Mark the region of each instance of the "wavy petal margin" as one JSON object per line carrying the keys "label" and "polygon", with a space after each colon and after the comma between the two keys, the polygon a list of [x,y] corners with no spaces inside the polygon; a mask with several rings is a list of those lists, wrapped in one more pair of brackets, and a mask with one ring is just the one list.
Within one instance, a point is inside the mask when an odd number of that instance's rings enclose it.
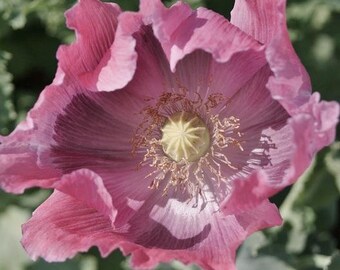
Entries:
{"label": "wavy petal margin", "polygon": [[[120,248],[125,255],[132,255],[131,265],[136,269],[151,269],[161,262],[168,262],[175,259],[181,260],[185,263],[195,263],[206,269],[212,270],[235,269],[235,259],[236,249],[247,236],[257,230],[281,224],[281,218],[275,205],[265,201],[252,209],[235,215],[209,215],[209,211],[195,218],[188,216],[187,224],[176,223],[162,225],[152,220],[148,216],[144,216],[145,222],[154,222],[156,226],[146,226],[140,231],[143,214],[139,213],[139,218],[135,221],[140,224],[135,228],[132,221],[130,231],[124,233],[116,232],[112,224],[116,212],[112,204],[112,197],[106,189],[100,177],[91,171],[83,169],[64,176],[55,186],[57,190],[34,212],[33,216],[23,227],[23,237],[22,242],[29,255],[34,259],[41,257],[48,261],[62,261],[74,257],[77,253],[86,251],[93,246],[97,246],[104,257],[117,248]],[[196,243],[193,238],[179,239],[184,229],[190,234],[194,233],[193,227],[205,225],[203,229],[205,236],[199,234],[198,239],[203,238]],[[166,207],[154,211],[154,218],[170,218]],[[184,209],[172,208],[172,211],[187,211]],[[174,242],[175,248],[171,248],[170,240]],[[162,230],[162,226],[168,226],[168,230]],[[144,240],[140,239],[140,234],[145,235]],[[168,249],[160,247],[170,245]],[[178,218],[185,218],[185,216],[178,216]],[[192,212],[198,211],[192,208]],[[157,240],[153,244],[152,239]],[[142,243],[145,239],[146,243]]]}
{"label": "wavy petal margin", "polygon": [[118,26],[125,23],[120,23],[118,18],[121,13],[119,6],[113,3],[106,3],[96,0],[80,0],[77,4],[66,13],[67,22],[67,26],[76,31],[76,41],[70,45],[66,45],[60,46],[57,55],[59,61],[59,65],[72,79],[77,81],[82,86],[94,91],[111,91],[122,88],[132,79],[136,66],[137,56],[135,52],[135,42],[132,37],[122,30],[126,28]]}
{"label": "wavy petal margin", "polygon": [[264,48],[259,42],[230,23],[222,16],[204,8],[200,8],[193,12],[188,5],[182,2],[178,2],[170,8],[165,8],[159,0],[141,0],[140,9],[145,24],[152,24],[155,35],[160,42],[168,58],[172,70],[175,70],[177,62],[189,54],[196,50],[201,49],[212,54],[214,58],[217,62],[226,62],[236,53],[251,50],[262,53]]}
{"label": "wavy petal margin", "polygon": [[292,46],[286,24],[286,16],[285,14],[286,0],[236,0],[234,8],[231,14],[231,23],[261,42],[266,46],[265,52],[267,60],[274,75],[270,79],[267,85],[272,94],[273,98],[281,102],[288,112],[308,101],[311,90],[311,84],[309,76],[301,63]]}

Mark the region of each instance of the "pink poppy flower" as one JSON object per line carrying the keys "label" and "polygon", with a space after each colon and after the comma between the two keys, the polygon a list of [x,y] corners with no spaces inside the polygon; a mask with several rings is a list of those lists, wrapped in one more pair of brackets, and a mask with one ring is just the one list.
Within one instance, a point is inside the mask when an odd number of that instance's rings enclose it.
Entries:
{"label": "pink poppy flower", "polygon": [[281,218],[275,205],[271,204],[268,198],[296,180],[309,165],[315,153],[334,139],[339,107],[336,102],[320,102],[318,93],[311,94],[310,79],[290,44],[285,21],[285,0],[236,0],[230,23],[220,15],[203,8],[193,11],[182,1],[167,9],[159,0],[142,0],[139,13],[122,12],[117,5],[96,0],[80,0],[78,4],[66,13],[68,27],[75,30],[77,38],[73,44],[60,47],[57,54],[59,65],[55,80],[42,93],[37,103],[22,123],[8,137],[0,137],[0,187],[8,192],[19,193],[30,187],[54,188],[54,192],[34,213],[32,218],[23,226],[23,245],[33,260],[41,256],[48,261],[62,261],[97,245],[103,257],[119,247],[125,254],[132,254],[131,266],[140,269],[151,269],[159,263],[177,259],[185,263],[196,263],[204,269],[235,269],[235,251],[242,241],[254,231],[281,224]]}

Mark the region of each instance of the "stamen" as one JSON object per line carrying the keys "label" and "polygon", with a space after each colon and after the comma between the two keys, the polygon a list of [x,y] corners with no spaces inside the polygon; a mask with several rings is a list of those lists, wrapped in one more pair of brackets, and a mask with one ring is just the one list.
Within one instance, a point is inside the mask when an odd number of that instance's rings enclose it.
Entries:
{"label": "stamen", "polygon": [[218,114],[210,116],[212,110],[218,106],[226,106],[228,100],[221,94],[211,94],[204,103],[198,92],[196,100],[189,99],[186,90],[182,89],[184,93],[164,93],[159,97],[154,106],[148,106],[140,113],[144,115],[144,120],[140,124],[132,141],[134,153],[139,152],[145,152],[141,166],[149,166],[155,169],[145,178],[150,179],[149,188],[156,189],[163,188],[163,195],[167,195],[169,190],[188,192],[190,200],[202,196],[202,189],[206,184],[205,179],[216,182],[218,187],[223,181],[229,187],[229,175],[224,175],[225,167],[234,170],[238,170],[227,157],[227,147],[236,146],[242,152],[241,140],[242,135],[239,131],[240,124],[239,119],[233,116],[221,119]]}

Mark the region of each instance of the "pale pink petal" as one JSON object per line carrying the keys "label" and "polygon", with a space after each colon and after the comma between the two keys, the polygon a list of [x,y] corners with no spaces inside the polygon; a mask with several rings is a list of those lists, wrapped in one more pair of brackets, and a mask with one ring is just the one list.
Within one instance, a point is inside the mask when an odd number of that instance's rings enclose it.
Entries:
{"label": "pale pink petal", "polygon": [[135,42],[131,35],[131,30],[127,28],[130,23],[123,19],[121,23],[125,26],[118,26],[119,22],[118,17],[121,12],[119,6],[113,3],[106,3],[96,0],[80,0],[78,4],[76,5],[66,13],[67,22],[68,28],[76,30],[76,40],[73,44],[61,46],[58,51],[57,56],[61,68],[74,80],[78,81],[82,86],[94,91],[112,91],[123,87],[132,79],[136,66],[136,62],[137,56],[135,52]]}
{"label": "pale pink petal", "polygon": [[[137,27],[133,36],[136,40],[136,51],[138,55],[137,69],[135,73],[134,77],[127,87],[132,90],[135,95],[140,95],[145,98],[151,97],[155,98],[165,92],[180,92],[184,88],[188,90],[193,97],[195,93],[199,93],[204,100],[208,94],[217,93],[222,93],[227,96],[231,96],[237,91],[266,63],[264,55],[262,51],[248,50],[234,53],[226,63],[220,63],[215,60],[210,53],[200,50],[187,54],[177,65],[176,72],[172,73],[167,59],[160,42],[157,39],[151,26],[139,25],[139,27],[137,22],[134,27]],[[139,20],[137,14],[127,13],[120,16],[120,18],[131,18],[125,20],[129,22]]]}
{"label": "pale pink petal", "polygon": [[290,144],[293,137],[291,129],[287,128],[286,122],[289,116],[281,104],[272,98],[266,86],[267,81],[271,73],[268,66],[264,66],[242,87],[232,96],[228,100],[227,104],[218,113],[221,118],[236,117],[239,121],[238,135],[234,136],[240,145],[231,145],[224,149],[223,153],[228,159],[233,167],[221,166],[224,175],[229,175],[230,179],[240,178],[249,176],[253,170],[263,168],[269,174],[272,183],[280,183],[290,163],[293,150]]}
{"label": "pale pink petal", "polygon": [[[271,161],[274,166],[269,166],[263,170],[256,171],[247,178],[234,179],[233,188],[231,194],[226,200],[223,207],[225,212],[229,214],[241,212],[252,208],[289,185],[295,182],[308,167],[316,152],[334,140],[335,134],[335,128],[338,121],[339,109],[339,105],[335,102],[323,102],[319,103],[319,94],[313,94],[309,102],[300,108],[300,112],[288,120],[287,125],[283,128],[287,135],[281,134],[273,137],[272,141],[277,141],[279,151],[274,150],[271,156]],[[279,161],[283,159],[287,161],[283,167],[280,166],[281,162],[275,165],[277,159]],[[276,177],[279,172],[280,178]]]}
{"label": "pale pink petal", "polygon": [[103,215],[98,212],[93,208],[85,205],[72,197],[56,190],[33,214],[33,216],[27,223],[23,225],[23,234],[22,243],[28,254],[35,260],[39,257],[43,257],[46,261],[63,261],[74,256],[79,252],[84,252],[93,246],[97,246],[103,256],[107,256],[115,247],[116,238],[113,233],[110,218]]}
{"label": "pale pink petal", "polygon": [[268,83],[268,87],[271,92],[273,97],[282,103],[285,108],[290,111],[307,101],[311,89],[311,85],[309,77],[305,69],[301,63],[294,50],[290,41],[287,29],[285,11],[286,0],[237,0],[231,15],[231,23],[237,26],[242,30],[266,45],[266,57],[273,74]]}
{"label": "pale pink petal", "polygon": [[64,83],[64,74],[61,69],[58,69],[57,74],[52,85],[48,86],[41,94],[33,109],[29,112],[26,120],[19,124],[16,128],[10,135],[0,138],[0,186],[8,192],[21,193],[27,188],[38,186],[48,188],[60,177],[61,173],[58,169],[54,168],[50,161],[41,158],[44,154],[49,145],[52,130],[49,126],[55,120],[56,116],[54,112],[67,103],[70,94],[62,98],[57,94],[61,88],[60,85]]}
{"label": "pale pink petal", "polygon": [[114,235],[111,223],[115,216],[116,212],[112,204],[112,199],[105,187],[101,178],[93,172],[86,169],[83,169],[62,177],[60,181],[55,184],[56,191],[34,212],[33,216],[23,227],[23,237],[22,242],[29,255],[34,259],[42,257],[48,261],[63,261],[74,256],[77,252],[86,251],[93,246],[97,246],[100,250],[103,256],[108,255],[115,247],[118,237]]}
{"label": "pale pink petal", "polygon": [[56,189],[76,199],[91,208],[96,209],[100,213],[106,216],[110,217],[111,220],[115,220],[116,212],[112,205],[112,198],[104,185],[102,178],[93,172],[87,169],[80,169],[82,170],[75,171],[70,174],[63,176],[60,181],[55,184],[55,189]]}
{"label": "pale pink petal", "polygon": [[154,35],[151,26],[145,26],[137,15],[138,14],[124,13],[120,18],[130,22],[134,20],[138,20],[140,24],[135,24],[136,29],[132,36],[136,42],[136,53],[138,54],[137,67],[133,79],[124,90],[129,89],[134,96],[138,96],[144,102],[144,106],[147,106],[145,100],[151,98],[156,98],[164,92],[167,91],[171,91],[171,88],[175,86],[174,79],[164,52],[159,42]]}
{"label": "pale pink petal", "polygon": [[[201,50],[198,50],[187,55],[177,63],[176,71],[173,75],[177,84],[172,88],[186,88],[190,94],[199,93],[202,99],[205,101],[209,95],[218,93],[224,95],[228,100],[245,85],[265,64],[265,59],[262,53],[256,52],[251,50],[242,52],[236,53],[225,63],[220,63],[215,61],[212,55]],[[196,95],[192,95],[194,99]]]}
{"label": "pale pink petal", "polygon": [[226,199],[221,208],[226,215],[239,214],[250,210],[267,200],[268,197],[279,190],[274,186],[270,186],[270,182],[266,173],[262,170],[258,170],[253,172],[248,178],[244,179],[235,179],[233,183],[233,188],[229,197]]}
{"label": "pale pink petal", "polygon": [[236,249],[247,236],[257,230],[267,227],[281,224],[281,219],[275,206],[266,201],[255,207],[249,211],[245,211],[236,215],[225,215],[210,206],[211,204],[194,206],[192,202],[188,203],[180,201],[179,198],[172,198],[166,199],[153,196],[139,210],[129,223],[132,226],[127,230],[126,234],[130,240],[142,246],[138,248],[127,243],[120,245],[125,253],[132,253],[132,265],[139,269],[149,269],[155,267],[158,263],[170,261],[174,259],[178,259],[185,263],[195,263],[206,269],[235,269],[234,261]]}
{"label": "pale pink petal", "polygon": [[335,139],[335,130],[339,115],[339,105],[335,102],[318,102],[319,99],[318,94],[313,94],[309,102],[302,107],[301,108],[302,112],[295,115],[288,121],[289,125],[294,131],[294,138],[293,142],[294,148],[294,155],[292,158],[292,168],[287,173],[284,180],[288,184],[295,182],[296,180],[310,164],[312,159],[318,150],[330,144]]}
{"label": "pale pink petal", "polygon": [[102,91],[107,91],[107,92],[122,88],[128,84],[133,77],[136,69],[137,55],[135,48],[136,42],[132,35],[141,24],[141,20],[137,14],[129,16],[131,14],[125,13],[118,17],[119,22],[114,43],[112,45],[101,62],[93,73],[86,74],[82,77],[88,89]]}
{"label": "pale pink petal", "polygon": [[47,188],[52,186],[53,183],[58,180],[60,173],[50,166],[40,166],[38,160],[38,155],[35,149],[29,144],[33,136],[31,131],[18,131],[26,123],[23,123],[17,127],[17,132],[9,137],[0,137],[0,187],[8,192],[17,193],[22,193],[27,188],[34,186],[38,186]]}
{"label": "pale pink petal", "polygon": [[183,2],[179,2],[167,10],[158,0],[150,0],[152,1],[143,0],[140,8],[146,24],[152,23],[153,28],[156,36],[160,42],[168,58],[172,70],[174,70],[178,61],[182,59],[187,55],[198,49],[201,49],[212,54],[215,60],[219,62],[225,62],[229,60],[234,53],[250,50],[259,52],[263,50],[263,46],[251,37],[232,25],[220,15],[200,7],[197,11],[191,11],[188,5],[184,4]]}
{"label": "pale pink petal", "polygon": [[328,145],[335,139],[336,126],[338,122],[340,107],[338,102],[332,101],[333,102],[320,101],[320,93],[313,93],[309,100],[309,102],[300,107],[297,111],[299,113],[305,113],[309,114],[312,118],[314,123],[313,130],[314,128],[314,138],[310,138],[310,140],[315,139],[311,142],[311,146],[314,145],[314,149],[311,150],[312,155],[313,153]]}
{"label": "pale pink petal", "polygon": [[[34,107],[29,113],[25,122],[19,125],[13,133],[6,137],[1,137],[0,152],[1,175],[0,184],[3,189],[13,192],[21,192],[25,189],[33,186],[50,187],[53,182],[58,180],[62,173],[68,173],[83,168],[101,167],[121,168],[123,164],[125,168],[136,168],[140,159],[137,154],[133,159],[131,142],[137,127],[141,120],[139,114],[142,109],[142,99],[133,96],[129,90],[112,93],[94,93],[82,89],[68,81],[63,81],[63,73],[60,72],[54,83],[43,91]],[[130,108],[130,113],[126,113],[126,108]]]}
{"label": "pale pink petal", "polygon": [[152,170],[149,166],[145,166],[139,169],[135,168],[127,170],[123,168],[119,171],[108,168],[94,168],[102,178],[106,188],[111,195],[112,199],[112,203],[117,212],[117,213],[113,222],[114,226],[117,231],[125,231],[127,223],[136,213],[148,198],[156,191],[147,187],[151,184],[151,179],[146,179],[146,175],[150,174]]}
{"label": "pale pink petal", "polygon": [[67,26],[71,29],[76,30],[76,40],[73,44],[66,46],[61,46],[58,52],[58,57],[60,66],[67,74],[75,76],[75,77],[87,72],[94,71],[111,46],[115,38],[115,35],[118,22],[117,18],[121,11],[117,4],[113,4],[103,3],[97,0],[81,0],[72,8],[66,12]]}

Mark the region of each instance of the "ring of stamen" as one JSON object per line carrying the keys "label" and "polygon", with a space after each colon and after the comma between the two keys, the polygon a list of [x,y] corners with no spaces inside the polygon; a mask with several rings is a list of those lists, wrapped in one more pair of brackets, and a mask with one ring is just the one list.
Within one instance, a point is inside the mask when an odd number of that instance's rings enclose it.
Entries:
{"label": "ring of stamen", "polygon": [[211,110],[219,106],[224,106],[228,105],[228,99],[219,93],[209,95],[205,103],[197,92],[197,100],[189,99],[186,90],[182,93],[173,93],[165,92],[157,99],[154,105],[147,106],[139,113],[143,115],[143,120],[137,129],[132,141],[133,147],[133,153],[144,152],[144,157],[138,167],[148,165],[154,169],[146,177],[150,182],[149,188],[158,189],[163,181],[163,195],[167,194],[169,189],[176,191],[182,190],[188,192],[190,200],[201,195],[201,191],[205,183],[205,179],[209,179],[219,185],[223,182],[228,186],[228,174],[221,172],[225,170],[238,170],[227,157],[225,149],[231,146],[235,146],[242,152],[241,139],[242,135],[239,131],[240,123],[239,119],[233,116],[222,118],[215,114],[211,114]]}

